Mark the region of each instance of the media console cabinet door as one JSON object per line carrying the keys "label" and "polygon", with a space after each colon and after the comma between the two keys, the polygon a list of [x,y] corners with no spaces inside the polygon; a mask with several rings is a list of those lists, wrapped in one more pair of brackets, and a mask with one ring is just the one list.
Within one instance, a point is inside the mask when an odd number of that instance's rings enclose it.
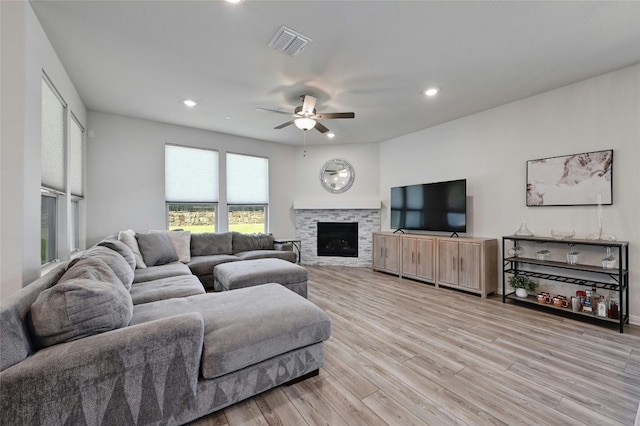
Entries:
{"label": "media console cabinet door", "polygon": [[419,240],[418,240],[417,263],[417,275],[422,278],[432,281],[435,279],[434,272],[434,261],[435,257],[434,246],[434,239],[430,238],[424,238]]}
{"label": "media console cabinet door", "polygon": [[463,287],[479,290],[481,287],[481,244],[476,243],[459,242],[459,285]]}
{"label": "media console cabinet door", "polygon": [[394,273],[399,273],[399,237],[394,235],[374,234],[373,237],[374,252],[373,257],[373,265],[375,270],[381,270]]}
{"label": "media console cabinet door", "polygon": [[437,282],[457,286],[458,284],[458,265],[459,251],[458,242],[443,240],[438,240],[438,277]]}

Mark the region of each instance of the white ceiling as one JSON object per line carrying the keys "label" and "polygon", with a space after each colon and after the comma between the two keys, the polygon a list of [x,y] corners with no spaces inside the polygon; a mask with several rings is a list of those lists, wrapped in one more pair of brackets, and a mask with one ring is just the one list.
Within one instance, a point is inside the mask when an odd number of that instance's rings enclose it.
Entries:
{"label": "white ceiling", "polygon": [[[318,112],[355,111],[354,120],[326,120],[322,122],[338,135],[332,140],[314,130],[307,132],[307,144],[379,142],[393,138],[640,62],[640,1],[467,1],[249,1],[236,5],[220,1],[31,1],[32,6],[88,109],[148,119],[293,145],[302,145],[302,131],[292,126],[277,131],[272,128],[288,120],[287,116],[255,109],[259,107],[293,111],[303,93],[318,97]],[[266,47],[282,24],[314,39],[298,57],[291,57]],[[427,99],[422,92],[431,86],[440,87],[439,95]],[[198,101],[197,107],[189,110],[181,102],[189,97]]]}

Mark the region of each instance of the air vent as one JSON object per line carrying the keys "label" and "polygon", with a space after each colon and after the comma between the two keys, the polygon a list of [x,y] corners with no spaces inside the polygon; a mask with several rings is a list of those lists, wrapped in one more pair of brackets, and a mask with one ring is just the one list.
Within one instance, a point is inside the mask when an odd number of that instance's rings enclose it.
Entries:
{"label": "air vent", "polygon": [[308,43],[312,41],[312,39],[284,26],[282,26],[278,31],[271,41],[268,46],[274,49],[285,53],[291,56],[297,56],[304,50]]}

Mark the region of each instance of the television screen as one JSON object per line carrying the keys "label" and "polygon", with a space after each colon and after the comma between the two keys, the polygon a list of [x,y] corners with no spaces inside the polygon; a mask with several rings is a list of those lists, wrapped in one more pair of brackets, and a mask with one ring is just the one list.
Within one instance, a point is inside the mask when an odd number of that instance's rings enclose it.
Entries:
{"label": "television screen", "polygon": [[391,229],[418,230],[452,232],[466,232],[466,179],[460,180],[404,186],[391,188]]}

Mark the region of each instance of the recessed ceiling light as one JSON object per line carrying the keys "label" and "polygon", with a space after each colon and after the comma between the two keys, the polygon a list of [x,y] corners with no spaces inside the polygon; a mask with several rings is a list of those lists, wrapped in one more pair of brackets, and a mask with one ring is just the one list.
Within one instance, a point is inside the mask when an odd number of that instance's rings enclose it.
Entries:
{"label": "recessed ceiling light", "polygon": [[429,97],[436,95],[439,91],[439,89],[437,88],[429,88],[423,93],[427,96],[431,96]]}
{"label": "recessed ceiling light", "polygon": [[238,4],[243,2],[245,0],[225,0],[226,2],[234,4]]}
{"label": "recessed ceiling light", "polygon": [[227,120],[231,120],[232,118],[232,116],[228,115],[225,117]]}
{"label": "recessed ceiling light", "polygon": [[188,107],[192,108],[196,106],[198,104],[195,101],[187,99],[188,100],[184,100],[184,104]]}
{"label": "recessed ceiling light", "polygon": [[334,138],[336,135],[335,134],[331,132],[332,133],[328,133],[327,136],[329,138]]}

